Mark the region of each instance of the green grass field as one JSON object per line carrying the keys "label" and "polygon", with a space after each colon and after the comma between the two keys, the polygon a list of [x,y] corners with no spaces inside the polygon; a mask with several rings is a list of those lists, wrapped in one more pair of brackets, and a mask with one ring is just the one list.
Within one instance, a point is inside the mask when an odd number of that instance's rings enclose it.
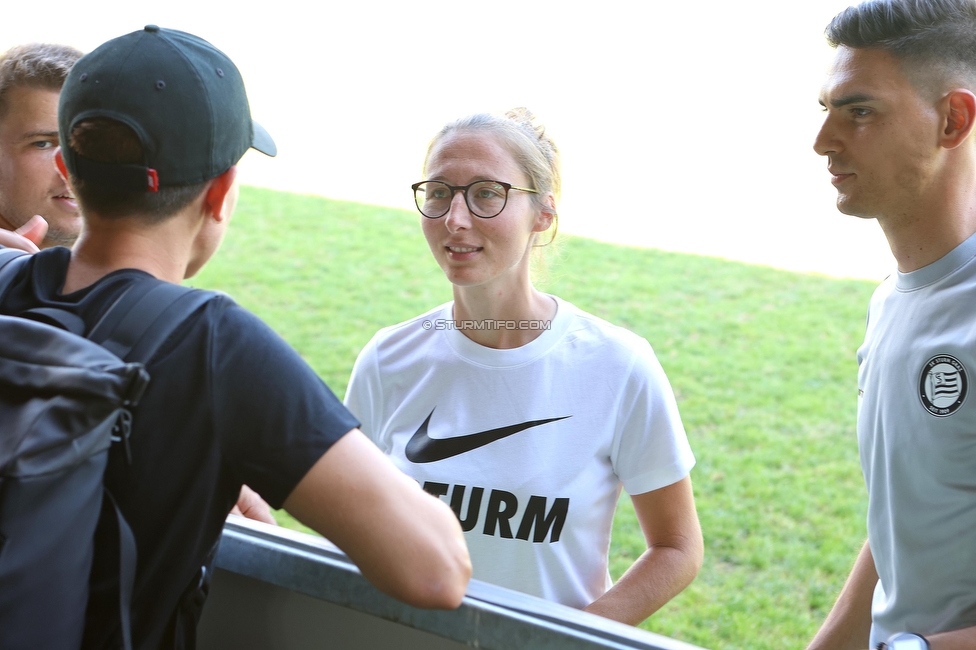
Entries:
{"label": "green grass field", "polygon": [[[803,647],[828,611],[865,536],[866,494],[860,472],[854,428],[857,390],[855,352],[863,334],[864,314],[874,284],[793,273],[704,257],[623,247],[560,235],[557,250],[550,252],[542,288],[649,339],[671,380],[698,463],[692,474],[706,546],[705,567],[690,587],[642,627],[711,649],[740,648],[779,650]],[[429,254],[415,213],[245,187],[231,229],[217,258],[191,284],[224,290],[264,319],[296,348],[341,397],[357,352],[378,328],[406,319],[451,298],[450,287]],[[615,522],[610,572],[617,577],[645,547],[628,499],[622,498]],[[281,512],[281,523],[298,526]]]}

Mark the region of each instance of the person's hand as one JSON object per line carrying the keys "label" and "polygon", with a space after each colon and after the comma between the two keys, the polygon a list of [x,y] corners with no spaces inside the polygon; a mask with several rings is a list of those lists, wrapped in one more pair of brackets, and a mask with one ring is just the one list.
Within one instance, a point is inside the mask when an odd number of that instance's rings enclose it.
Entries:
{"label": "person's hand", "polygon": [[48,229],[48,224],[40,215],[36,215],[15,231],[0,230],[0,246],[15,248],[31,253],[36,253]]}
{"label": "person's hand", "polygon": [[231,514],[240,515],[250,519],[273,525],[277,525],[276,521],[273,517],[270,507],[259,495],[247,486],[243,485],[240,492],[238,502],[231,511]]}

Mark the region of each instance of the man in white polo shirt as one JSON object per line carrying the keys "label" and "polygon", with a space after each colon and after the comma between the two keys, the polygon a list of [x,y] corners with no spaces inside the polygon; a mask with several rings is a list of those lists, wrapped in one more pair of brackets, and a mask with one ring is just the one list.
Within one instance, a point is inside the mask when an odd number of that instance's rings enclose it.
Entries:
{"label": "man in white polo shirt", "polygon": [[838,14],[825,31],[837,53],[819,97],[826,116],[813,148],[826,157],[840,212],[879,221],[899,267],[876,291],[870,305],[865,340],[858,352],[858,437],[863,471],[869,494],[868,537],[844,588],[809,650],[883,648],[905,650],[976,648],[976,403],[970,383],[976,374],[976,48],[976,0],[871,0]]}

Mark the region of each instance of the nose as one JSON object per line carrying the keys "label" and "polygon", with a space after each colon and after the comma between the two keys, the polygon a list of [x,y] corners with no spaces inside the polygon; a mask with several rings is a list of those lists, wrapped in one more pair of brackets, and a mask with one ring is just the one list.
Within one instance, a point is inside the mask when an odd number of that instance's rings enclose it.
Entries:
{"label": "nose", "polygon": [[838,152],[841,146],[838,140],[831,124],[829,113],[825,118],[821,127],[816,136],[813,144],[813,148],[816,153],[823,156]]}
{"label": "nose", "polygon": [[459,189],[454,192],[449,212],[445,217],[445,225],[450,232],[457,232],[457,231],[470,228],[473,216],[468,209],[463,190]]}

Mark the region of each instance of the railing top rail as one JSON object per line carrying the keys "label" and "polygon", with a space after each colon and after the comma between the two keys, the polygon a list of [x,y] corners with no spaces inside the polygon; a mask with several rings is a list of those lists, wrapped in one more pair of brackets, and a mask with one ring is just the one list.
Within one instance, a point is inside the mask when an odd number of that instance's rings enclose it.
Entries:
{"label": "railing top rail", "polygon": [[444,638],[486,649],[511,647],[511,640],[518,637],[527,647],[566,650],[606,648],[638,650],[702,650],[695,646],[531,596],[472,579],[462,605],[455,611],[423,610],[399,602],[379,592],[366,581],[355,566],[340,550],[325,539],[232,516],[225,526],[216,562],[217,567],[377,617],[431,633]]}

